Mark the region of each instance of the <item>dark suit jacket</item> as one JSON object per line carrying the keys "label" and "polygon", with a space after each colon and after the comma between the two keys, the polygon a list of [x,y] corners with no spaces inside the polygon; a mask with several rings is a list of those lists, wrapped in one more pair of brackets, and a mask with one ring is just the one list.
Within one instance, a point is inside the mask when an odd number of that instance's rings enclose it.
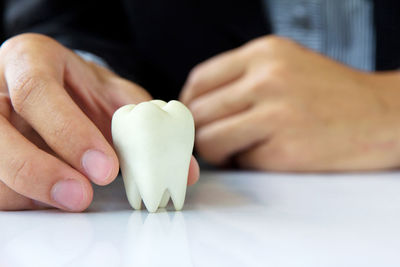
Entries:
{"label": "dark suit jacket", "polygon": [[[39,32],[52,37],[68,47],[88,51],[104,58],[116,72],[140,84],[150,91],[154,97],[166,99],[176,98],[191,68],[202,61],[221,52],[240,46],[250,40],[271,32],[263,11],[261,0],[117,0],[111,1],[91,0],[7,0],[3,2],[3,39],[25,32]],[[400,0],[375,0],[375,26],[377,42],[376,63],[376,70],[386,70],[400,68]]]}

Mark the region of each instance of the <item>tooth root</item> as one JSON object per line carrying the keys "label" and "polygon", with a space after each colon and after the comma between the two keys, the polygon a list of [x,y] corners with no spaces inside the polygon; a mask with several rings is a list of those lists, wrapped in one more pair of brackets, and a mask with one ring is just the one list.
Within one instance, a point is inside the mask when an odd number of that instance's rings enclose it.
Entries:
{"label": "tooth root", "polygon": [[140,193],[136,184],[134,180],[132,179],[125,179],[124,177],[124,182],[127,194],[128,200],[131,206],[136,210],[140,210],[141,208],[141,203],[142,201]]}
{"label": "tooth root", "polygon": [[143,202],[148,211],[152,213],[156,212],[162,200],[163,195],[166,190],[165,189],[161,190],[154,190],[153,188],[145,187],[140,191],[141,197],[142,195]]}
{"label": "tooth root", "polygon": [[169,189],[171,196],[171,198],[175,208],[175,210],[182,210],[184,203],[186,191],[186,184],[187,180],[184,180],[184,182],[174,186],[174,187]]}
{"label": "tooth root", "polygon": [[166,207],[168,203],[170,198],[170,194],[168,190],[167,189],[164,193],[163,197],[162,198],[159,206],[160,208],[164,208]]}

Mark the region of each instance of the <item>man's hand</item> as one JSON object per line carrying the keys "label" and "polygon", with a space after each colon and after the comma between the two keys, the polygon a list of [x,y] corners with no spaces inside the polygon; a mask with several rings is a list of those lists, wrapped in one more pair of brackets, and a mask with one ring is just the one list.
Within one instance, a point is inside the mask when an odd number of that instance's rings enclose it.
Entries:
{"label": "man's hand", "polygon": [[[80,57],[50,38],[35,34],[24,34],[5,41],[0,50],[0,203],[0,210],[37,209],[47,205],[70,211],[83,211],[91,202],[93,193],[90,181],[103,186],[114,180],[118,173],[119,165],[117,157],[111,145],[111,136],[110,123],[113,112],[122,105],[150,100],[150,96],[144,89],[95,64],[84,61]],[[192,159],[188,184],[194,183],[198,177],[198,166],[196,161]]]}
{"label": "man's hand", "polygon": [[257,39],[237,49],[225,53],[197,66],[190,74],[181,96],[182,101],[187,104],[193,113],[197,129],[196,146],[199,154],[211,163],[221,164],[233,159],[241,166],[263,170],[294,171],[330,171],[367,170],[400,167],[400,73],[369,74],[352,69],[311,51],[287,39],[271,36]]}

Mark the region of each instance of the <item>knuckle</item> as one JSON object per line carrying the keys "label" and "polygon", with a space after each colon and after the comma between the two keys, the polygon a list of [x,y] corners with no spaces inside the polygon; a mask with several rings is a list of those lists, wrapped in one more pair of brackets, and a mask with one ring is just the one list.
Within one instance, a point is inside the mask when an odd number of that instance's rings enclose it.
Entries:
{"label": "knuckle", "polygon": [[248,85],[249,83],[249,90],[257,92],[266,88],[266,87],[270,87],[270,86],[272,82],[275,78],[273,76],[269,75],[268,68],[261,68],[256,71],[255,71],[250,75],[249,76]]}
{"label": "knuckle", "polygon": [[203,65],[201,64],[196,66],[190,71],[190,72],[188,77],[189,85],[194,88],[198,88],[201,87],[204,81],[203,76]]}
{"label": "knuckle", "polygon": [[14,80],[10,89],[11,102],[14,108],[17,113],[22,114],[25,106],[31,104],[35,101],[35,97],[39,96],[41,91],[45,88],[45,79],[42,78],[40,74],[37,74],[33,72],[29,73],[25,72],[21,74]]}
{"label": "knuckle", "polygon": [[27,49],[31,48],[33,43],[45,42],[49,42],[54,43],[56,42],[51,38],[45,35],[36,33],[23,33],[10,38],[3,42],[1,46],[1,50],[17,53],[18,53],[26,49]]}
{"label": "knuckle", "polygon": [[264,38],[263,40],[267,45],[272,46],[276,46],[274,47],[280,46],[289,42],[289,38],[288,40],[287,38],[275,35],[269,35],[265,37]]}
{"label": "knuckle", "polygon": [[248,84],[250,85],[247,88],[248,92],[249,91],[251,92],[249,93],[256,94],[258,97],[261,90],[262,92],[267,86],[268,81],[261,79],[256,78]]}
{"label": "knuckle", "polygon": [[296,44],[294,41],[288,38],[283,37],[275,35],[269,35],[262,40],[264,44],[267,49],[271,49],[275,50],[280,49],[284,49],[290,46],[292,46]]}
{"label": "knuckle", "polygon": [[293,41],[287,38],[275,35],[268,35],[266,36],[260,37],[254,40],[250,41],[246,47],[248,52],[252,55],[269,54],[273,53],[273,56],[278,51],[284,50],[291,46],[297,44]]}
{"label": "knuckle", "polygon": [[264,95],[263,91],[269,91],[274,88],[274,84],[276,78],[271,75],[264,69],[265,70],[260,70],[249,76],[248,82],[248,86],[243,88],[244,90],[248,91],[253,94],[260,97]]}
{"label": "knuckle", "polygon": [[26,43],[33,42],[56,42],[51,38],[43,34],[37,33],[23,33],[12,37],[3,42],[1,48],[7,48],[24,46],[29,47]]}
{"label": "knuckle", "polygon": [[25,36],[19,35],[8,39],[2,43],[1,47],[1,51],[8,54],[11,53],[18,53],[22,50],[28,45],[29,45],[30,40],[28,37],[28,40]]}
{"label": "knuckle", "polygon": [[9,178],[9,184],[8,182],[9,187],[13,189],[18,192],[26,192],[27,188],[27,180],[29,180],[31,184],[36,184],[34,173],[35,173],[35,167],[32,161],[31,161],[27,159],[23,160],[16,160],[11,163],[10,170],[14,170],[14,171]]}
{"label": "knuckle", "polygon": [[266,64],[257,68],[249,77],[249,85],[248,90],[254,93],[260,94],[262,95],[264,91],[268,91],[268,93],[290,89],[290,86],[286,86],[287,82],[291,77],[290,71],[285,62],[279,62],[270,64]]}
{"label": "knuckle", "polygon": [[253,47],[251,48],[256,49],[263,50],[268,49],[272,47],[277,46],[276,44],[280,42],[284,38],[274,35],[269,35],[261,37],[260,37],[253,40],[249,42],[249,47]]}

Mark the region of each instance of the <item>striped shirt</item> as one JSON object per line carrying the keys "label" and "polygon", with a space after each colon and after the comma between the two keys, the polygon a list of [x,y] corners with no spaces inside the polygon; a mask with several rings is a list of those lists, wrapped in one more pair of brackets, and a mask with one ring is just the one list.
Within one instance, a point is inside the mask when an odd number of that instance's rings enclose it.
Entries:
{"label": "striped shirt", "polygon": [[270,17],[274,34],[290,38],[307,47],[326,55],[331,58],[358,69],[366,71],[370,71],[374,70],[375,64],[375,40],[373,22],[373,4],[371,0],[264,0],[266,10]]}

